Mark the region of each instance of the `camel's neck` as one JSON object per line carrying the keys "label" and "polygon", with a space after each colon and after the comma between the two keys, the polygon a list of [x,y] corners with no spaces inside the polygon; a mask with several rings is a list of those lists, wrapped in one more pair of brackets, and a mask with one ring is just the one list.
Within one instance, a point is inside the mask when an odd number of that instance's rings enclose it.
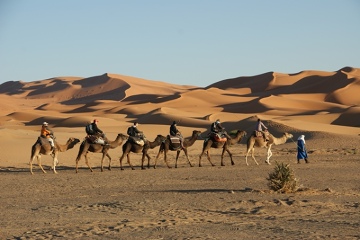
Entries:
{"label": "camel's neck", "polygon": [[151,150],[152,149],[158,146],[160,146],[161,142],[159,141],[154,140],[156,141],[152,142],[149,142],[149,146]]}
{"label": "camel's neck", "polygon": [[188,140],[184,140],[184,146],[188,147],[193,145],[197,139],[197,137],[198,136],[194,135]]}
{"label": "camel's neck", "polygon": [[230,144],[234,144],[238,142],[239,142],[242,137],[243,136],[239,135],[234,138],[232,138],[229,140]]}
{"label": "camel's neck", "polygon": [[283,144],[286,143],[287,139],[287,137],[286,136],[282,136],[284,137],[276,138],[274,136],[273,140],[274,138],[274,144],[277,145]]}
{"label": "camel's neck", "polygon": [[109,143],[111,147],[115,147],[121,145],[123,142],[123,140],[121,136],[118,136],[115,140]]}
{"label": "camel's neck", "polygon": [[69,149],[70,149],[69,145],[70,147],[70,142],[68,142],[64,145],[57,143],[56,142],[56,147],[60,152],[64,152],[68,150]]}

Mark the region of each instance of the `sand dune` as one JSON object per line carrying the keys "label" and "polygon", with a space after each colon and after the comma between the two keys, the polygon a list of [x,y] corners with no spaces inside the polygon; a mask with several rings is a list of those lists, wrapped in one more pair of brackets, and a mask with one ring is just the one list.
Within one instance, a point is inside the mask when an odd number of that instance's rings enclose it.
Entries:
{"label": "sand dune", "polygon": [[[359,239],[358,223],[359,215],[359,170],[360,114],[360,68],[345,67],[333,72],[306,70],[296,73],[282,73],[270,72],[257,75],[221,80],[203,88],[195,86],[185,86],[109,73],[88,78],[65,76],[29,82],[13,81],[0,84],[0,181],[2,182],[0,232],[0,239],[40,239],[61,237],[67,239],[228,239]],[[51,156],[42,156],[43,164],[49,173],[43,175],[35,163],[33,177],[29,172],[30,148],[37,140],[42,122],[46,121],[55,132],[57,142],[64,145],[70,136],[83,141],[85,134],[84,126],[95,118],[99,120],[99,126],[110,140],[114,140],[119,133],[126,133],[127,128],[137,121],[148,139],[152,140],[159,134],[167,136],[171,122],[176,121],[185,139],[189,138],[195,129],[202,133],[188,150],[190,160],[196,167],[190,168],[183,153],[179,157],[179,169],[167,169],[161,153],[156,169],[141,171],[119,170],[119,158],[122,153],[122,146],[108,151],[113,171],[99,172],[101,153],[88,153],[88,161],[95,171],[90,173],[84,159],[79,162],[80,170],[76,175],[74,169],[80,143],[68,151],[59,153],[58,176],[51,173]],[[236,165],[230,166],[229,156],[225,153],[225,166],[220,166],[222,148],[210,149],[210,157],[216,164],[215,168],[203,157],[202,168],[198,167],[199,155],[212,122],[219,118],[228,132],[243,130],[252,135],[257,118],[261,118],[275,137],[281,137],[285,131],[295,136],[285,143],[273,147],[271,162],[290,163],[300,178],[303,191],[292,194],[277,194],[268,190],[266,179],[272,167],[264,163],[266,149],[255,149],[255,156],[259,161],[259,167],[250,159],[250,166],[245,166],[246,137],[237,144],[229,146]],[[310,160],[310,164],[296,164],[296,138],[305,133]],[[141,163],[141,153],[131,153],[131,161],[138,168]],[[160,148],[149,149],[151,167]],[[166,156],[173,167],[177,151],[169,151]],[[106,157],[105,165],[109,163]]]}

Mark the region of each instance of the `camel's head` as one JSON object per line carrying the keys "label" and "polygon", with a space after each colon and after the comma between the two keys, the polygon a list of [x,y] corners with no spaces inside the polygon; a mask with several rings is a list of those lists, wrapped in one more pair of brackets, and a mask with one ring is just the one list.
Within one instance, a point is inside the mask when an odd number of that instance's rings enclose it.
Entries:
{"label": "camel's head", "polygon": [[237,135],[241,135],[239,136],[243,137],[247,135],[246,131],[240,130],[238,130],[237,133]]}
{"label": "camel's head", "polygon": [[287,139],[289,139],[293,138],[293,135],[289,133],[285,132],[284,135],[284,137],[285,135]]}
{"label": "camel's head", "polygon": [[237,129],[236,137],[238,138],[239,136],[239,140],[238,143],[240,143],[243,138],[247,135],[246,131],[238,130]]}
{"label": "camel's head", "polygon": [[155,141],[162,142],[164,142],[166,139],[166,137],[162,135],[158,134],[160,135],[157,135],[157,138],[156,136]]}
{"label": "camel's head", "polygon": [[70,137],[68,140],[68,149],[69,149],[73,148],[76,144],[80,142],[81,141],[77,138]]}
{"label": "camel's head", "polygon": [[193,136],[200,136],[201,132],[202,131],[194,130],[193,132]]}
{"label": "camel's head", "polygon": [[128,139],[128,135],[127,135],[120,133],[119,132],[118,137],[120,137],[123,141]]}

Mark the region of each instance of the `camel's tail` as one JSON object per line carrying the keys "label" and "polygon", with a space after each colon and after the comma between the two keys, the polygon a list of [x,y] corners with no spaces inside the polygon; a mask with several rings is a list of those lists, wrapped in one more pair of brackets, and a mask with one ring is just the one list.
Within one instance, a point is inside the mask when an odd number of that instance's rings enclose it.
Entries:
{"label": "camel's tail", "polygon": [[80,147],[79,146],[79,150],[76,160],[77,162],[81,157],[84,147],[85,143],[86,140],[84,140],[83,142],[82,140]]}
{"label": "camel's tail", "polygon": [[36,147],[34,147],[38,144],[39,144],[37,140],[32,146],[31,150],[31,154],[30,161],[32,161],[33,157],[34,159],[35,153]]}

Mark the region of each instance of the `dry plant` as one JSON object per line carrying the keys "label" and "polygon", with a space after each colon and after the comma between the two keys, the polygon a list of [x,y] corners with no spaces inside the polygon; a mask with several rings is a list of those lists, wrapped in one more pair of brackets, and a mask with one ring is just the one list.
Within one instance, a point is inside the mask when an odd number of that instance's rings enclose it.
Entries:
{"label": "dry plant", "polygon": [[279,163],[277,161],[273,172],[269,173],[269,177],[266,179],[269,181],[268,185],[270,189],[280,193],[292,193],[297,191],[298,189],[298,181],[295,177],[293,170],[291,169],[290,168],[289,164]]}

